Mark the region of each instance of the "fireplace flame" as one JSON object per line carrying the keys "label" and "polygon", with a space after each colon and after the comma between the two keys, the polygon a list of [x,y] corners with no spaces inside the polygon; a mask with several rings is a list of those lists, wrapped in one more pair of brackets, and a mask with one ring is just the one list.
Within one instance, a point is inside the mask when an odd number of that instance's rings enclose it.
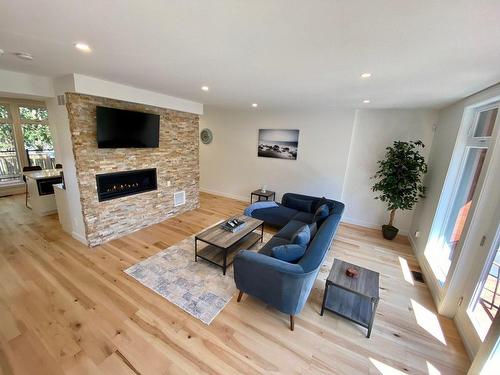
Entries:
{"label": "fireplace flame", "polygon": [[135,182],[137,183],[127,184],[117,184],[113,185],[106,190],[106,192],[116,192],[128,190],[134,188],[139,187],[139,183]]}

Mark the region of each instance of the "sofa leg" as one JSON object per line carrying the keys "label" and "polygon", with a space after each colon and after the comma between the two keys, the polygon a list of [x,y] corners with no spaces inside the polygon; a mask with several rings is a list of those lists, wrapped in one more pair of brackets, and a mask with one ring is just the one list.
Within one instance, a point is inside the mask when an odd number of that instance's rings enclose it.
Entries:
{"label": "sofa leg", "polygon": [[243,292],[241,291],[240,290],[237,298],[237,302],[240,302],[243,295]]}
{"label": "sofa leg", "polygon": [[293,331],[294,331],[294,315],[290,315],[290,330]]}

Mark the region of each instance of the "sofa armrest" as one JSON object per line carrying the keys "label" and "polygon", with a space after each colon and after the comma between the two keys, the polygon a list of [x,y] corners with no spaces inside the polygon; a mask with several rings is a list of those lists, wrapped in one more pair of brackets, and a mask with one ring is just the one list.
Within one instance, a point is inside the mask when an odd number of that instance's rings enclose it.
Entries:
{"label": "sofa armrest", "polygon": [[234,260],[234,277],[237,288],[243,292],[256,297],[273,306],[283,312],[292,315],[298,314],[302,309],[307,299],[315,279],[317,272],[304,273],[300,265],[282,261],[266,255],[245,250],[241,250],[236,256]]}

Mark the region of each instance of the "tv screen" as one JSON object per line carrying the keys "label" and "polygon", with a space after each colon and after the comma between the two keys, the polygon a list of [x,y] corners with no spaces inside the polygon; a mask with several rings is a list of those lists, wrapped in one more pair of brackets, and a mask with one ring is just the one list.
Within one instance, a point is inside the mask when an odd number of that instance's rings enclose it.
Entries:
{"label": "tv screen", "polygon": [[156,114],[152,114],[119,109],[97,106],[96,110],[97,134],[97,138],[98,148],[152,148],[159,147],[159,132],[160,116]]}

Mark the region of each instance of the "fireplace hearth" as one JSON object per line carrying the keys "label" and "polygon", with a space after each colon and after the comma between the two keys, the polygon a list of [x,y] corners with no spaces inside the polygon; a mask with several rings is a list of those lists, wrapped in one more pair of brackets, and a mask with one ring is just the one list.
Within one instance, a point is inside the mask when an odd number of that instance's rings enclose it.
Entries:
{"label": "fireplace hearth", "polygon": [[157,190],[156,168],[148,169],[100,174],[96,175],[98,198],[99,202],[150,191]]}

